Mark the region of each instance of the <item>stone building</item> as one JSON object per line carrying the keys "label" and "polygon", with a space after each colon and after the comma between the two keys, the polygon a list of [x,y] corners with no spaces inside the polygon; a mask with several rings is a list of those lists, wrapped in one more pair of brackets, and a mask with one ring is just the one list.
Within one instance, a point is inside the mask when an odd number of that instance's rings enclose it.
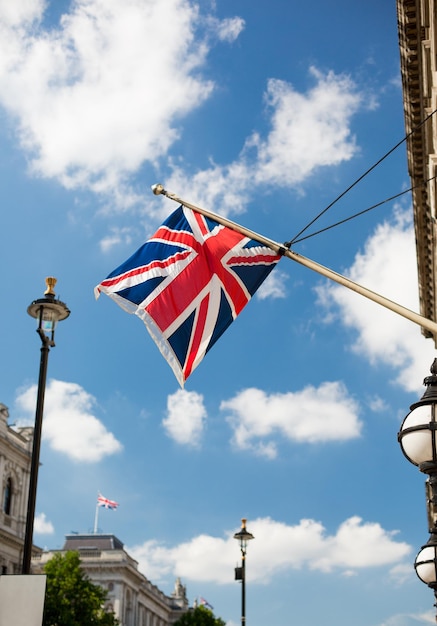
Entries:
{"label": "stone building", "polygon": [[[405,126],[406,127],[408,168],[413,190],[412,194],[417,255],[420,307],[420,314],[437,323],[437,277],[436,270],[437,212],[436,207],[437,139],[437,6],[433,0],[397,0],[397,9]],[[423,329],[423,334],[427,337],[432,337],[437,347],[437,335]]]}
{"label": "stone building", "polygon": [[174,591],[170,596],[165,595],[138,570],[138,564],[125,550],[122,542],[113,534],[71,534],[66,536],[66,540],[62,550],[43,552],[32,559],[32,570],[36,572],[41,571],[46,562],[56,553],[74,550],[79,552],[82,567],[90,579],[108,591],[108,608],[112,609],[120,622],[121,626],[169,626],[179,619],[188,609],[186,590],[179,579],[176,580]]}
{"label": "stone building", "polygon": [[0,574],[14,574],[21,573],[22,558],[25,530],[28,494],[33,432],[33,428],[29,427],[19,428],[12,428],[7,422],[9,415],[8,408],[0,402],[0,547]]}
{"label": "stone building", "polygon": [[[167,596],[138,570],[138,564],[125,550],[122,542],[112,534],[68,534],[62,551],[75,550],[79,552],[83,569],[91,580],[108,591],[108,604],[114,611],[122,626],[170,626],[189,608],[185,588],[178,579],[172,594]],[[6,406],[0,402],[0,575],[21,574],[26,520],[33,433],[33,427],[13,427],[8,424],[9,412]],[[32,573],[36,573],[42,570],[45,563],[54,555],[54,551],[43,552],[33,545]]]}

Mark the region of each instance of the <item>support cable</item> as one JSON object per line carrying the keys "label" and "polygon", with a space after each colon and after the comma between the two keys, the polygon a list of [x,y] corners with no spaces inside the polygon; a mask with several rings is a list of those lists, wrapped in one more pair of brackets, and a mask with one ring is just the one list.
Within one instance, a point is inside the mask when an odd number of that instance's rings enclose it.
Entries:
{"label": "support cable", "polygon": [[311,226],[335,204],[372,171],[379,165],[400,146],[411,137],[410,136],[424,125],[437,111],[437,109],[432,112],[413,129],[401,140],[384,155],[373,165],[368,169],[324,209],[317,215],[302,229],[297,234],[293,239],[284,243],[287,248],[290,248],[305,231]]}
{"label": "support cable", "polygon": [[[436,179],[437,175],[435,175],[419,185],[414,186],[407,189],[365,209],[333,224],[303,237],[298,238],[293,240],[293,244],[299,243],[312,237],[325,232],[336,227],[354,219],[368,212],[400,197],[405,194],[410,192],[420,187],[425,186],[429,182]],[[287,247],[287,243],[283,245]]]}

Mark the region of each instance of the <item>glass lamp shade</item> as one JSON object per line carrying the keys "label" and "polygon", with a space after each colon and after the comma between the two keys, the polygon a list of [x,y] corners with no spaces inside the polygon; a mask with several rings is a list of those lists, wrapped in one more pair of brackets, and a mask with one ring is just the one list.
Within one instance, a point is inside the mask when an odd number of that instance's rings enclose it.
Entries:
{"label": "glass lamp shade", "polygon": [[56,326],[56,324],[59,318],[58,311],[52,308],[50,308],[46,305],[47,306],[42,306],[40,322],[41,327],[44,332],[53,332]]}
{"label": "glass lamp shade", "polygon": [[436,405],[433,403],[421,404],[415,408],[407,415],[402,424],[398,437],[403,453],[410,462],[418,466],[424,463],[437,463],[436,428]]}
{"label": "glass lamp shade", "polygon": [[415,561],[415,570],[420,580],[431,587],[435,587],[437,584],[437,545],[433,543],[424,546],[418,554]]}
{"label": "glass lamp shade", "polygon": [[54,277],[47,277],[46,282],[47,288],[44,294],[44,298],[37,299],[30,304],[27,310],[28,314],[37,320],[38,326],[38,332],[41,337],[51,341],[53,346],[55,328],[58,321],[62,321],[70,315],[70,311],[65,303],[55,299],[55,294],[53,289],[57,281]]}
{"label": "glass lamp shade", "polygon": [[246,526],[246,519],[242,518],[242,526],[240,531],[234,534],[233,538],[240,542],[239,543],[242,550],[245,551],[247,547],[247,542],[250,540],[254,539],[254,537],[251,533],[247,531]]}

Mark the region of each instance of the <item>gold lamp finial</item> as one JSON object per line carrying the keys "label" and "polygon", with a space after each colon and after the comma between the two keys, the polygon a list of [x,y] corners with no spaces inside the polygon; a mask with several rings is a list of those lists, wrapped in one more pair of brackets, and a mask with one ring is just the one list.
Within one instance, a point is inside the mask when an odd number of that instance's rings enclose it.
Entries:
{"label": "gold lamp finial", "polygon": [[47,288],[45,292],[44,293],[45,296],[53,296],[55,295],[54,288],[58,280],[54,277],[47,277],[45,280]]}

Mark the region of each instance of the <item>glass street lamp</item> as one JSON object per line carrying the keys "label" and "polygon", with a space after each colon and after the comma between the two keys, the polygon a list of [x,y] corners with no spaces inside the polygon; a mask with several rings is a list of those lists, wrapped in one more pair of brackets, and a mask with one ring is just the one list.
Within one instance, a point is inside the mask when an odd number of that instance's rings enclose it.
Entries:
{"label": "glass street lamp", "polygon": [[420,580],[435,590],[437,587],[437,535],[433,532],[428,542],[422,547],[415,560],[415,567],[416,573]]}
{"label": "glass street lamp", "polygon": [[398,437],[403,453],[410,462],[418,466],[421,471],[428,473],[428,469],[436,469],[437,463],[437,445],[436,436],[437,426],[436,417],[437,395],[437,359],[435,359],[430,369],[432,375],[424,378],[424,385],[427,387],[421,399],[417,402],[411,405],[410,412],[403,421]]}
{"label": "glass street lamp", "polygon": [[437,607],[437,534],[432,532],[428,541],[421,549],[418,554],[415,561],[415,571],[420,580],[429,586],[433,590],[435,599],[434,607]]}
{"label": "glass street lamp", "polygon": [[36,500],[42,425],[44,400],[47,373],[48,355],[50,348],[55,346],[54,339],[56,323],[65,319],[70,315],[70,311],[65,303],[55,299],[54,287],[57,281],[55,277],[48,277],[45,282],[47,287],[43,298],[33,301],[27,309],[28,314],[37,320],[38,325],[37,330],[41,340],[41,353],[34,432],[29,482],[29,488],[25,535],[23,551],[22,573],[26,575],[30,573],[31,557],[32,553],[34,521]]}
{"label": "glass street lamp", "polygon": [[253,535],[247,531],[246,526],[247,519],[243,518],[241,530],[239,532],[235,533],[233,537],[239,542],[242,558],[242,566],[235,568],[235,580],[241,580],[242,586],[242,599],[241,622],[241,626],[245,626],[246,621],[245,608],[245,582],[246,578],[245,573],[245,566],[247,546],[248,541],[255,539]]}
{"label": "glass street lamp", "polygon": [[424,378],[425,391],[421,399],[410,406],[410,412],[405,418],[401,426],[398,438],[402,451],[406,458],[428,476],[426,484],[427,500],[427,509],[429,528],[429,532],[437,531],[437,405],[437,358],[430,367],[431,376]]}
{"label": "glass street lamp", "polygon": [[430,536],[429,541],[422,547],[415,560],[415,569],[419,579],[433,589],[437,601],[437,359],[435,359],[430,369],[431,375],[424,379],[425,391],[421,399],[410,406],[410,411],[403,421],[398,435],[398,439],[403,453],[408,460],[428,476],[426,483],[427,513]]}

